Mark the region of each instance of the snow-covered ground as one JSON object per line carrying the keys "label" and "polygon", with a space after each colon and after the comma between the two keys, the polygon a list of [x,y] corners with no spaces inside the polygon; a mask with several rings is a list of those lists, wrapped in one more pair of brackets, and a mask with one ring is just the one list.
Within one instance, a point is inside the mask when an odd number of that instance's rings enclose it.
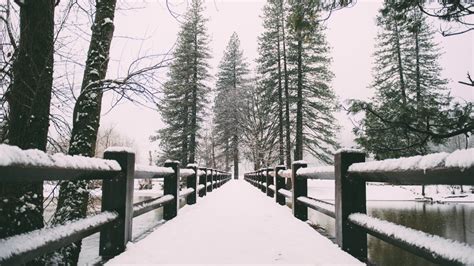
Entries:
{"label": "snow-covered ground", "polygon": [[290,210],[285,206],[276,205],[273,199],[267,197],[262,193],[242,180],[233,180],[204,198],[200,198],[196,206],[187,206],[180,210],[178,217],[158,228],[146,238],[136,243],[129,243],[126,251],[109,262],[109,264],[140,263],[178,263],[217,264],[231,263],[236,264],[285,264],[292,263],[317,265],[324,264],[361,264],[359,261],[342,251],[333,243],[312,229],[309,225],[294,218]]}

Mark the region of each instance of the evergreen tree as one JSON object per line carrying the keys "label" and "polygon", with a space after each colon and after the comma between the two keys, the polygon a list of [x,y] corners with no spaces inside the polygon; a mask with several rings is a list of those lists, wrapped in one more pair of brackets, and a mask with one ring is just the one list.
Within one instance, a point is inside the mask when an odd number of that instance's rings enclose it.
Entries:
{"label": "evergreen tree", "polygon": [[[259,39],[258,45],[259,56],[257,60],[258,82],[258,89],[254,92],[261,94],[258,98],[259,102],[255,102],[256,98],[249,102],[255,107],[258,104],[260,110],[265,104],[265,109],[270,109],[274,116],[269,118],[266,123],[273,124],[276,118],[278,122],[278,127],[273,134],[278,136],[278,154],[279,164],[283,165],[285,162],[285,148],[284,139],[285,133],[284,128],[285,124],[284,115],[284,89],[285,81],[282,45],[283,41],[282,34],[282,19],[283,13],[281,0],[268,0],[263,9],[263,26],[264,30]],[[274,136],[269,135],[272,139]]]}
{"label": "evergreen tree", "polygon": [[289,81],[293,90],[296,104],[296,130],[295,134],[296,138],[294,160],[302,160],[305,150],[321,161],[331,163],[333,150],[337,147],[335,136],[338,129],[333,114],[336,110],[336,97],[330,86],[333,75],[329,68],[331,61],[329,54],[330,50],[324,34],[325,27],[318,22],[317,1],[292,1],[290,7],[288,46],[288,65]]}
{"label": "evergreen tree", "polygon": [[[377,45],[375,54],[374,81],[372,87],[375,91],[375,95],[369,103],[355,101],[352,106],[352,111],[366,110],[366,115],[360,128],[356,128],[357,142],[380,159],[429,153],[430,138],[425,134],[409,128],[426,130],[430,124],[442,124],[447,122],[448,116],[447,110],[451,100],[446,91],[447,80],[440,78],[441,69],[438,62],[440,52],[436,44],[432,41],[434,32],[417,8],[401,11],[394,8],[393,3],[386,1],[377,18],[377,24],[380,29],[377,38]],[[400,123],[392,123],[388,121],[401,121],[410,127],[405,126]],[[443,140],[432,140],[439,143]]]}
{"label": "evergreen tree", "polygon": [[180,161],[182,165],[195,162],[196,158],[198,132],[205,110],[205,106],[208,102],[207,98],[210,89],[206,86],[205,82],[210,76],[208,72],[209,66],[207,61],[210,57],[208,45],[209,38],[206,32],[206,28],[205,24],[207,20],[203,17],[202,13],[204,9],[202,0],[193,0],[189,9],[186,13],[178,38],[177,47],[174,52],[174,59],[170,67],[168,74],[169,79],[165,84],[163,90],[164,97],[159,105],[159,109],[166,127],[158,132],[156,139],[160,139],[160,145],[163,151],[162,159],[175,159]]}
{"label": "evergreen tree", "polygon": [[243,98],[245,95],[244,93],[247,88],[247,81],[248,67],[243,56],[243,52],[240,47],[240,42],[236,33],[233,33],[225,50],[224,55],[220,62],[217,77],[216,87],[217,93],[214,110],[215,114],[215,128],[217,140],[216,145],[222,152],[224,158],[226,171],[230,169],[230,157],[233,161],[234,171],[234,178],[238,178],[239,170],[238,166],[239,162],[239,145],[241,141],[242,130],[239,124],[243,121],[242,113],[244,102]]}

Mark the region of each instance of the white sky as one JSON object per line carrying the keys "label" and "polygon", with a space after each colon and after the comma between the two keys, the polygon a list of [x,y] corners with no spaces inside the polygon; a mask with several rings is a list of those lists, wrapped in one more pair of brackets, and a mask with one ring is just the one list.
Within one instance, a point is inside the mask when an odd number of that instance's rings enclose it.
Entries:
{"label": "white sky", "polygon": [[[352,98],[365,99],[373,94],[367,87],[371,81],[372,56],[376,32],[375,17],[382,1],[365,1],[361,0],[353,7],[334,12],[327,22],[328,29],[326,33],[332,49],[333,63],[331,67],[335,75],[333,87],[341,101]],[[174,44],[179,28],[179,23],[170,14],[162,0],[158,1],[122,1],[122,6],[143,8],[119,11],[115,20],[115,37],[112,47],[110,69],[112,73],[117,72],[126,67],[128,62],[141,54],[154,54],[167,52]],[[216,0],[208,1],[205,16],[209,18],[208,31],[211,38],[210,46],[213,58],[210,62],[212,67],[212,74],[216,73],[216,69],[230,36],[234,31],[238,33],[245,56],[252,67],[257,56],[257,38],[262,31],[260,16],[264,1],[249,0],[235,1]],[[137,154],[141,162],[146,162],[149,150],[155,150],[158,145],[149,143],[147,138],[163,125],[157,112],[140,106],[124,103],[105,115],[101,120],[103,126],[114,125],[119,132],[135,140],[138,147]],[[460,80],[464,80],[468,71],[474,74],[474,32],[452,37],[443,37],[438,33],[436,39],[443,48],[444,54],[441,59],[441,64],[444,69],[444,77],[450,79],[452,95],[470,101],[474,101],[473,89],[456,83]],[[342,128],[338,138],[343,146],[353,145],[352,125],[345,114],[339,113],[337,117]],[[186,1],[171,1],[174,10],[182,14]],[[110,96],[105,98],[103,110],[107,108]],[[129,36],[137,39],[122,38],[118,36]]]}

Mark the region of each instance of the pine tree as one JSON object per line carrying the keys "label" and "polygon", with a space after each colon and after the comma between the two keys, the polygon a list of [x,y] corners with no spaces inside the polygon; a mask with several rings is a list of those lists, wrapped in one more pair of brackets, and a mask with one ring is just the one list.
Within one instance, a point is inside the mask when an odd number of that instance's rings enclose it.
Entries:
{"label": "pine tree", "polygon": [[329,54],[330,50],[324,34],[325,27],[318,22],[319,15],[316,7],[317,1],[293,1],[290,6],[288,50],[289,81],[293,90],[296,104],[296,130],[295,135],[296,139],[294,159],[299,160],[303,159],[304,150],[323,162],[332,162],[332,152],[338,145],[335,138],[338,127],[335,123],[334,114],[337,104],[335,95],[330,86],[333,75],[329,68],[331,61]]}
{"label": "pine tree", "polygon": [[[434,32],[417,8],[401,11],[394,8],[393,3],[386,1],[377,18],[377,24],[380,29],[377,38],[377,45],[375,55],[374,79],[372,87],[375,91],[375,96],[371,99],[371,103],[353,102],[352,111],[366,109],[366,115],[362,122],[362,127],[354,129],[357,136],[356,141],[378,159],[424,154],[429,152],[430,138],[426,135],[411,129],[398,122],[392,123],[388,121],[401,121],[412,128],[425,130],[429,124],[445,124],[448,117],[446,110],[449,106],[451,100],[446,91],[447,80],[440,78],[441,69],[438,62],[440,52],[436,44],[432,41]],[[442,143],[441,139],[436,141]]]}
{"label": "pine tree", "polygon": [[[258,45],[259,56],[257,60],[258,82],[257,87],[259,89],[254,92],[261,94],[258,98],[259,102],[254,101],[258,99],[252,99],[253,106],[262,109],[264,104],[266,109],[270,109],[275,117],[268,117],[267,123],[274,124],[274,119],[278,121],[278,127],[274,134],[278,136],[278,154],[279,164],[283,165],[285,161],[285,148],[284,139],[285,133],[284,128],[285,124],[284,115],[284,73],[282,43],[283,43],[282,32],[282,19],[283,13],[281,0],[268,0],[263,9],[263,26],[264,30],[259,39]],[[269,138],[274,138],[270,134]]]}
{"label": "pine tree", "polygon": [[239,172],[239,145],[241,142],[241,136],[242,130],[239,124],[243,120],[242,113],[244,103],[243,99],[247,84],[248,67],[243,56],[243,52],[240,47],[240,42],[236,33],[233,33],[224,52],[224,55],[220,62],[217,77],[216,87],[217,93],[214,110],[215,114],[215,118],[214,122],[216,127],[217,142],[216,144],[221,151],[225,161],[225,166],[226,170],[230,170],[230,158],[232,157],[234,169],[234,178],[238,178]]}
{"label": "pine tree", "polygon": [[208,72],[209,66],[207,61],[210,57],[208,45],[209,41],[205,24],[207,20],[203,17],[202,13],[204,9],[202,0],[193,0],[189,9],[186,13],[178,38],[177,48],[174,52],[174,59],[170,67],[168,75],[168,80],[165,84],[163,90],[164,97],[159,106],[159,109],[166,127],[158,132],[156,139],[160,139],[160,145],[163,151],[162,159],[175,159],[180,161],[182,165],[196,162],[196,157],[198,132],[205,112],[205,106],[208,102],[207,98],[210,89],[205,83],[210,76]]}

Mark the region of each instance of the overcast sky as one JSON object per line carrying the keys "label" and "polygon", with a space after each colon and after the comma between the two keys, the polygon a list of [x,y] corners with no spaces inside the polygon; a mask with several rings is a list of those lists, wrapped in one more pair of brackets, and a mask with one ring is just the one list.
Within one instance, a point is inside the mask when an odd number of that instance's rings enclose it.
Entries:
{"label": "overcast sky", "polygon": [[[376,34],[375,17],[382,1],[360,1],[353,7],[334,12],[326,23],[328,28],[326,33],[331,47],[333,61],[331,68],[335,75],[333,87],[341,101],[352,98],[366,99],[374,93],[368,88],[371,81],[372,56]],[[115,73],[126,67],[128,62],[141,54],[155,54],[168,52],[175,42],[179,27],[179,23],[170,13],[162,0],[160,1],[134,1],[122,2],[122,6],[133,7],[133,10],[123,10],[118,12],[115,21],[116,26],[111,55],[110,72]],[[212,67],[211,73],[216,73],[217,67],[229,38],[235,30],[239,36],[244,54],[251,66],[255,66],[254,61],[257,56],[257,38],[263,30],[260,17],[264,1],[251,0],[233,1],[216,0],[207,2],[205,15],[208,19],[208,32],[211,38],[210,46],[213,57],[210,62]],[[149,136],[163,126],[159,114],[155,111],[127,103],[124,103],[102,117],[102,126],[113,126],[123,134],[135,140],[138,147],[138,157],[144,163],[149,150],[155,150],[157,146],[148,142]],[[444,77],[450,79],[452,95],[470,101],[474,101],[473,89],[456,83],[460,80],[465,80],[466,72],[474,73],[474,32],[447,38],[437,34],[436,41],[440,43],[444,53],[441,59]],[[353,146],[352,125],[345,114],[341,112],[337,117],[342,128],[338,138],[343,146]],[[184,12],[185,1],[170,1],[172,10],[178,13]],[[110,105],[106,96],[103,109]],[[123,35],[131,38],[122,38]],[[433,23],[439,24],[438,20]]]}

